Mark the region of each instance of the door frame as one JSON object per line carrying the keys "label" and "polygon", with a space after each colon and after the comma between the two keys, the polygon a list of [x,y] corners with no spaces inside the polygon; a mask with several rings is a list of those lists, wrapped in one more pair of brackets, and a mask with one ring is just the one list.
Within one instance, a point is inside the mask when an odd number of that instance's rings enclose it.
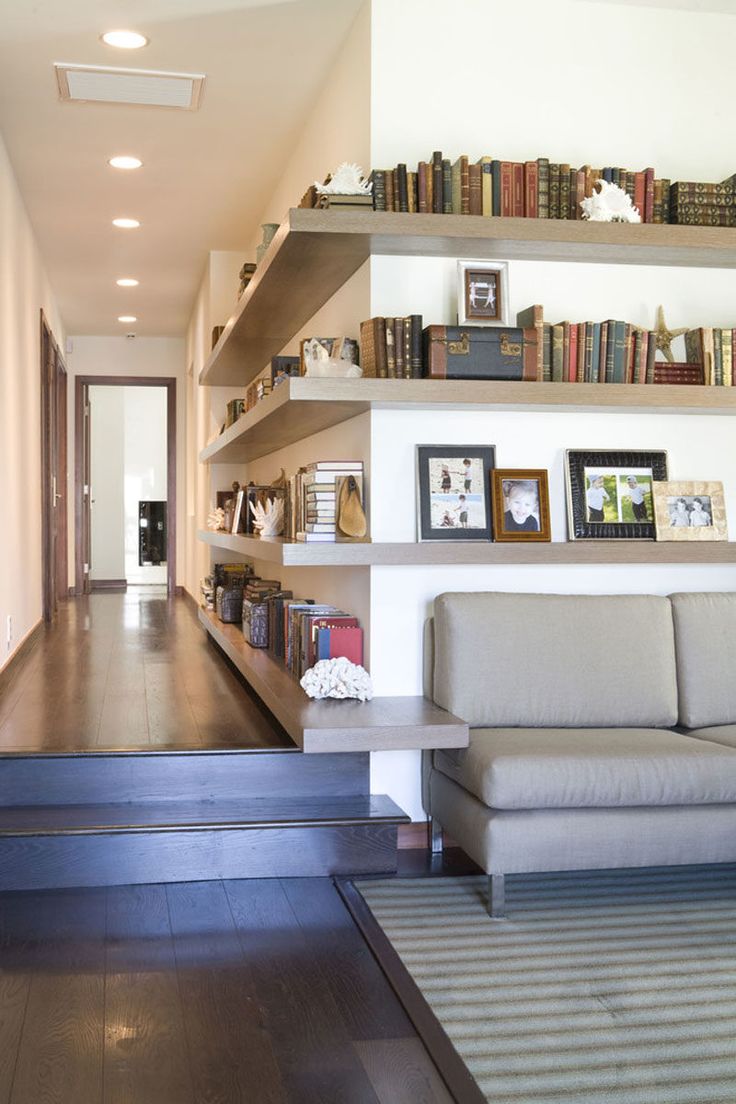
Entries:
{"label": "door frame", "polygon": [[56,613],[59,599],[68,597],[67,558],[68,553],[67,508],[66,496],[68,479],[67,450],[67,370],[61,351],[42,308],[40,314],[40,403],[41,425],[41,511],[42,533],[42,617],[45,622],[51,622]]}
{"label": "door frame", "polygon": [[176,552],[177,528],[176,493],[177,489],[176,468],[177,459],[176,440],[177,382],[175,377],[148,377],[79,375],[75,379],[75,594],[80,595],[88,592],[88,581],[85,577],[84,566],[83,527],[82,523],[84,506],[83,483],[84,449],[84,407],[83,394],[85,386],[108,386],[165,387],[167,392],[167,591],[170,597],[176,594]]}

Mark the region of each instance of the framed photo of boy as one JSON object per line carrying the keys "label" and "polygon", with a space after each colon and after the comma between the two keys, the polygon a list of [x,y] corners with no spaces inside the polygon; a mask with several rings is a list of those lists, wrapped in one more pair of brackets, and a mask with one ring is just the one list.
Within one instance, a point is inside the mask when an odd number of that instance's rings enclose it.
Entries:
{"label": "framed photo of boy", "polygon": [[492,508],[494,541],[551,541],[548,481],[547,470],[527,469],[495,469],[492,473]]}
{"label": "framed photo of boy", "polygon": [[723,484],[715,481],[700,482],[668,481],[653,483],[653,489],[656,535],[657,541],[724,541],[728,540]]}
{"label": "framed photo of boy", "polygon": [[567,450],[565,459],[569,539],[655,539],[653,482],[667,480],[667,453],[662,450]]}
{"label": "framed photo of boy", "polygon": [[508,266],[506,262],[459,260],[457,264],[458,280],[458,325],[510,326],[508,286]]}
{"label": "framed photo of boy", "polygon": [[418,541],[490,541],[492,537],[492,524],[490,490],[490,477],[494,464],[494,446],[455,445],[418,445],[417,453]]}

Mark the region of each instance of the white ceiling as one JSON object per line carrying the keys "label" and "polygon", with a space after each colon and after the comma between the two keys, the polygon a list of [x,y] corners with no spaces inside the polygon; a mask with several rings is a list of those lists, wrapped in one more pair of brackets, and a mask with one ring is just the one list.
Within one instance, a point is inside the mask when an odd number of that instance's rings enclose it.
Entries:
{"label": "white ceiling", "polygon": [[[130,328],[116,322],[118,314],[137,314],[136,333],[143,335],[183,335],[209,250],[243,249],[249,242],[290,147],[361,4],[361,0],[66,0],[0,0],[0,128],[69,334],[118,334]],[[198,112],[97,104],[59,103],[53,68],[54,61],[206,73],[203,101]],[[149,47],[136,51],[111,49],[98,41],[102,31],[121,28],[139,30],[151,39]],[[106,160],[118,153],[135,154],[145,162],[137,172],[114,171]],[[139,217],[141,229],[120,231],[110,225],[115,216]],[[138,289],[119,289],[114,281],[124,275],[140,279]]]}

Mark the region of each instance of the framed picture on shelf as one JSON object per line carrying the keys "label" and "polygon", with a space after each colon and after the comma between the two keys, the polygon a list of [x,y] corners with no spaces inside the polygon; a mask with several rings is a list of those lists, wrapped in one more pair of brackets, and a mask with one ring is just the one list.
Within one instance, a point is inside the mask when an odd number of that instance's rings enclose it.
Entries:
{"label": "framed picture on shelf", "polygon": [[653,493],[656,534],[657,541],[724,541],[728,540],[723,484],[716,481],[668,481],[653,483]]}
{"label": "framed picture on shelf", "polygon": [[499,326],[508,326],[510,322],[508,287],[508,266],[506,262],[459,260],[457,264],[458,290],[458,325]]}
{"label": "framed picture on shelf", "polygon": [[662,450],[631,450],[611,451],[589,450],[566,450],[566,479],[569,539],[655,539],[655,531],[652,483],[667,480],[667,453]]}
{"label": "framed picture on shelf", "polygon": [[466,541],[471,540],[488,541],[492,540],[492,526],[490,492],[490,477],[494,464],[495,447],[484,445],[419,445],[417,451],[418,541]]}
{"label": "framed picture on shelf", "polygon": [[550,542],[551,537],[548,482],[548,471],[539,469],[495,469],[492,473],[492,508],[494,541],[535,541]]}

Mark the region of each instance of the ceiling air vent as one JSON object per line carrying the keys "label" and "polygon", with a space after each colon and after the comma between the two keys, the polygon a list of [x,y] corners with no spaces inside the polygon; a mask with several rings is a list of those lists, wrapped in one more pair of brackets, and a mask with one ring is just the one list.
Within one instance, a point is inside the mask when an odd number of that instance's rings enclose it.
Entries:
{"label": "ceiling air vent", "polygon": [[173,108],[194,111],[199,107],[205,78],[204,74],[190,74],[92,66],[55,62],[54,66],[61,100],[71,102],[93,102]]}

